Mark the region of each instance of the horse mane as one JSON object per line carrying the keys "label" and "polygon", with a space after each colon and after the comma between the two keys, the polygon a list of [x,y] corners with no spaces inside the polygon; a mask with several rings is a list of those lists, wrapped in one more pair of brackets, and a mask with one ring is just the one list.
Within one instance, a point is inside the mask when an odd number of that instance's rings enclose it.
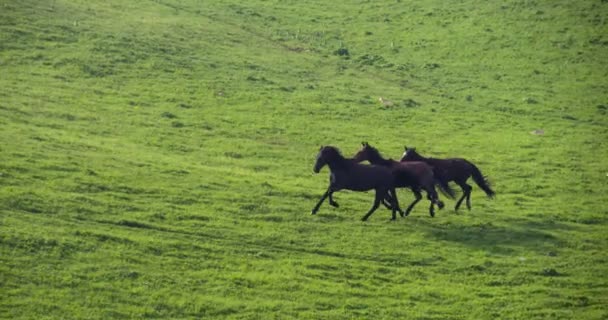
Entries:
{"label": "horse mane", "polygon": [[431,158],[427,158],[423,156],[419,153],[417,152],[416,148],[412,147],[413,148],[407,148],[406,146],[406,151],[407,153],[411,153],[411,156],[416,159],[433,159]]}
{"label": "horse mane", "polygon": [[366,146],[373,157],[381,162],[387,162],[391,161],[390,159],[386,159],[383,157],[378,149],[368,144]]}
{"label": "horse mane", "polygon": [[341,152],[337,147],[331,146],[324,146],[326,147],[322,147],[326,150],[331,150],[332,156],[336,156],[344,158],[344,157],[341,153]]}
{"label": "horse mane", "polygon": [[336,152],[341,154],[341,152],[337,147],[329,145],[330,146],[326,146],[326,148],[333,150]]}
{"label": "horse mane", "polygon": [[322,148],[325,150],[329,150],[329,157],[333,159],[335,164],[339,165],[340,167],[344,167],[348,164],[350,159],[344,157],[338,148],[333,146],[326,146]]}

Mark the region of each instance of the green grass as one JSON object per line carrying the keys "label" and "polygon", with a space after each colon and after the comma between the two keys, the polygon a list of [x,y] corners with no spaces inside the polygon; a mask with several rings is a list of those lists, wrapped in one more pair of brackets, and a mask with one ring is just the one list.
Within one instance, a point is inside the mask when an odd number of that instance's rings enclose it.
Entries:
{"label": "green grass", "polygon": [[[353,1],[341,3],[255,0],[251,1],[31,1],[0,1],[0,319],[206,318],[353,319],[604,319],[608,317],[608,209],[605,204],[608,178],[608,3],[604,1]],[[337,145],[345,155],[353,155],[365,140],[390,157],[400,157],[404,145],[415,146],[423,155],[463,157],[475,162],[492,181],[498,197],[491,201],[475,186],[471,211],[452,212],[453,200],[431,220],[425,200],[405,219],[389,222],[390,212],[380,209],[365,224],[359,221],[373,201],[370,193],[337,192],[340,209],[324,205],[315,217],[308,214],[327,186],[327,169],[315,176],[311,171],[319,145]],[[410,191],[399,191],[402,204],[412,200]],[[390,108],[380,105],[378,96],[395,102]],[[530,134],[540,128],[545,135]]]}

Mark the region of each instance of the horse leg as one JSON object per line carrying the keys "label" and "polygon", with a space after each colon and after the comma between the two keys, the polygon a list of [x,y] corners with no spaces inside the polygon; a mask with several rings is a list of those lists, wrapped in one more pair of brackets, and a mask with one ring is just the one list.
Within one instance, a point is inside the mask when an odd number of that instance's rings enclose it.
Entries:
{"label": "horse leg", "polygon": [[426,188],[427,192],[427,198],[433,203],[437,205],[440,210],[444,208],[445,205],[444,204],[439,198],[438,194],[434,186],[434,184],[431,184]]}
{"label": "horse leg", "polygon": [[412,189],[413,192],[416,198],[408,207],[405,212],[405,216],[408,216],[413,208],[422,198],[422,196],[419,190],[415,189]]}
{"label": "horse leg", "polygon": [[329,187],[325,193],[323,195],[314,208],[312,209],[311,214],[314,215],[316,214],[324,200],[331,194],[329,193],[333,193],[333,191],[331,191],[331,187]]}
{"label": "horse leg", "polygon": [[399,211],[401,217],[404,217],[404,214],[402,210],[400,209],[396,191],[395,188],[393,188],[388,192],[392,193],[392,220],[396,220],[396,211]]}
{"label": "horse leg", "polygon": [[[390,191],[384,198],[381,203],[383,205],[388,209],[391,210],[393,210],[393,206],[392,201],[393,203],[393,198],[396,198],[396,191]],[[396,209],[399,213],[401,217],[404,217],[404,213],[399,206]],[[397,202],[398,204],[398,199]]]}
{"label": "horse leg", "polygon": [[330,191],[328,195],[329,199],[329,204],[334,207],[337,208],[339,208],[339,204],[335,201],[334,201],[333,197],[333,193],[335,192],[331,191]]}
{"label": "horse leg", "polygon": [[431,217],[433,217],[435,216],[434,207],[435,201],[431,193],[427,191],[427,198],[430,202],[429,212]]}
{"label": "horse leg", "polygon": [[391,199],[392,198],[387,198],[383,199],[381,203],[386,209],[391,210],[392,210],[392,207],[390,203]]}
{"label": "horse leg", "polygon": [[386,195],[386,197],[382,200],[381,204],[385,207],[390,210],[392,210],[392,204],[391,206],[392,198],[390,195]]}
{"label": "horse leg", "polygon": [[399,213],[401,217],[404,217],[405,215],[404,211],[400,208],[399,202],[397,197],[397,193],[395,188],[392,189],[388,192],[393,195],[394,201],[395,204],[396,202],[396,206],[395,210]]}
{"label": "horse leg", "polygon": [[467,187],[466,194],[466,201],[467,209],[470,210],[471,210],[471,205],[470,201],[472,188],[470,185],[466,184],[464,185]]}
{"label": "horse leg", "polygon": [[455,211],[459,211],[458,210],[462,202],[467,196],[468,192],[470,192],[470,186],[465,183],[467,182],[457,181],[455,182],[460,186],[463,191],[463,195],[462,196],[457,202],[455,207]]}
{"label": "horse leg", "polygon": [[386,190],[380,190],[376,189],[376,192],[374,202],[371,208],[368,212],[362,219],[362,221],[366,221],[373,212],[378,208],[380,204],[382,199],[384,198],[386,194]]}

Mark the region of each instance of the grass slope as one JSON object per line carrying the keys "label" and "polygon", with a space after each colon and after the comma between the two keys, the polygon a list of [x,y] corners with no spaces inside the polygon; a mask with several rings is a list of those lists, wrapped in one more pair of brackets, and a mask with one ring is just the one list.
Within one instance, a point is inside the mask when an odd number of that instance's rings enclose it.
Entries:
{"label": "grass slope", "polygon": [[[608,100],[608,34],[606,1],[354,1],[347,2],[254,0],[250,1],[63,1],[0,1],[0,317],[13,319],[78,318],[209,318],[596,319],[608,318],[607,216]],[[308,214],[327,184],[326,171],[316,176],[311,171],[318,145],[333,144],[350,156],[364,139],[391,157],[399,157],[405,143],[428,155],[465,157],[476,163],[493,181],[498,197],[491,202],[475,187],[472,211],[452,212],[453,201],[432,220],[423,201],[408,218],[388,223],[389,213],[380,209],[366,224],[359,221],[371,203],[372,194],[339,192],[340,209],[323,206],[316,217]],[[390,108],[379,105],[378,96],[394,101]],[[400,190],[401,203],[411,201],[411,193]],[[530,134],[540,128],[545,135]]]}

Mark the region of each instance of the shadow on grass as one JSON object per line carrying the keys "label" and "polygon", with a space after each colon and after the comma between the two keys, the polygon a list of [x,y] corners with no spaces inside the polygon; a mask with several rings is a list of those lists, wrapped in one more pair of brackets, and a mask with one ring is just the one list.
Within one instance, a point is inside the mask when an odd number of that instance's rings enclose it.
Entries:
{"label": "shadow on grass", "polygon": [[513,221],[507,226],[501,226],[491,222],[487,222],[474,224],[462,224],[458,222],[453,222],[442,224],[433,223],[433,221],[424,221],[420,222],[420,230],[426,233],[431,237],[438,240],[454,242],[467,246],[489,251],[496,254],[511,254],[522,248],[533,251],[546,252],[564,245],[564,239],[555,236],[555,232],[572,231],[576,229],[572,226],[560,223],[550,222],[543,222],[520,220],[522,221]]}

